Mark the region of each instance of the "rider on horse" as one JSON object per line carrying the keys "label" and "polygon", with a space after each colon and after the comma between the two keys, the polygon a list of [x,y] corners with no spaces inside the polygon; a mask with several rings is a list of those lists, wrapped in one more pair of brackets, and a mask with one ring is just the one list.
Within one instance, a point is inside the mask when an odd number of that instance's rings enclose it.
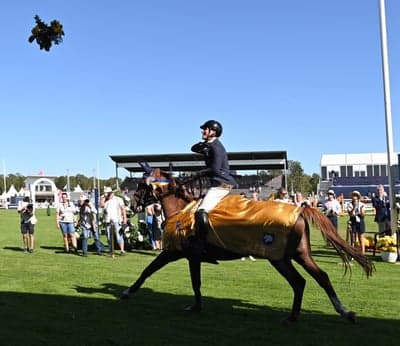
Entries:
{"label": "rider on horse", "polygon": [[200,258],[205,252],[205,246],[207,233],[212,229],[209,223],[208,212],[211,210],[220,202],[222,198],[229,194],[232,188],[237,184],[230,171],[227,154],[225,149],[219,138],[222,133],[222,125],[217,121],[213,120],[209,120],[199,127],[202,129],[202,141],[192,146],[191,150],[196,153],[202,154],[204,157],[206,168],[194,174],[191,178],[208,177],[211,185],[199,206],[195,214],[195,240],[190,244],[191,252]]}

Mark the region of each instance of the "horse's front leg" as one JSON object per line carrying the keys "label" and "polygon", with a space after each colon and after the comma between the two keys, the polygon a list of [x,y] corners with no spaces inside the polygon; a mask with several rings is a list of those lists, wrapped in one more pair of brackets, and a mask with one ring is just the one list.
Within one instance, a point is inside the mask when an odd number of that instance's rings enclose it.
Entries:
{"label": "horse's front leg", "polygon": [[170,251],[164,250],[145,268],[135,283],[123,291],[120,296],[120,299],[127,299],[131,297],[142,285],[148,277],[149,277],[154,273],[169,263],[180,259],[184,257],[182,252],[174,251]]}
{"label": "horse's front leg", "polygon": [[201,285],[201,261],[197,259],[189,259],[189,266],[192,285],[192,288],[194,292],[195,298],[195,300],[194,305],[189,306],[185,309],[188,311],[194,312],[198,312],[201,311],[202,307],[202,298],[200,289]]}

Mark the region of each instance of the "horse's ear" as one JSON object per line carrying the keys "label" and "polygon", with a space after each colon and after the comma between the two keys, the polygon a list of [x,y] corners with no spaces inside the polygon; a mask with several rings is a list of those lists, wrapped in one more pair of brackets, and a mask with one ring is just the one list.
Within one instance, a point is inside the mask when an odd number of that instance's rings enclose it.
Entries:
{"label": "horse's ear", "polygon": [[146,162],[138,162],[138,164],[142,167],[144,171],[147,176],[151,174],[153,170],[150,165]]}

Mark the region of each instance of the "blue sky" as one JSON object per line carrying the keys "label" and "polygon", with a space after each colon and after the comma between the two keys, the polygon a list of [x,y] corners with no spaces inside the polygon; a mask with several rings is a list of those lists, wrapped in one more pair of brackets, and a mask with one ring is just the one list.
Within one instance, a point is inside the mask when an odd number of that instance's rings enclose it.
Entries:
{"label": "blue sky", "polygon": [[[2,42],[0,91],[1,139],[0,159],[5,163],[6,172],[32,176],[42,170],[45,175],[83,174],[107,178],[115,175],[115,167],[109,155],[189,152],[191,145],[201,139],[199,126],[208,119],[218,119],[224,126],[222,141],[228,151],[287,150],[289,159],[299,161],[307,174],[319,173],[321,154],[386,152],[386,134],[382,74],[378,0],[341,0],[331,1],[309,0],[204,0],[200,1],[170,0],[25,1],[15,0],[2,5],[3,18],[0,23]],[[400,63],[400,3],[396,0],[386,0],[393,124],[394,150],[399,151]],[[35,43],[27,42],[36,13],[47,23],[56,18],[63,24],[65,33],[64,42],[49,52],[41,51]],[[128,172],[119,169],[119,176],[124,177]]]}

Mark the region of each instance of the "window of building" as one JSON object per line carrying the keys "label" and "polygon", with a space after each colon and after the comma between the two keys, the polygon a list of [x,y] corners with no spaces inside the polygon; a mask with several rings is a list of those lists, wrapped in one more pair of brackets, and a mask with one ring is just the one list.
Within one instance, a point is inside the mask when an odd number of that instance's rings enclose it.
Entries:
{"label": "window of building", "polygon": [[349,177],[353,177],[353,167],[351,166],[347,166],[347,176]]}

